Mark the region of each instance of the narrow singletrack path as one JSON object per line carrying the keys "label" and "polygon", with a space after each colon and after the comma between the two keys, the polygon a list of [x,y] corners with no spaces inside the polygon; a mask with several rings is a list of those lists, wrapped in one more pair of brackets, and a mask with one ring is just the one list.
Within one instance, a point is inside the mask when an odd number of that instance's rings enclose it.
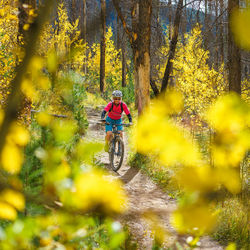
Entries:
{"label": "narrow singletrack path", "polygon": [[[170,246],[177,240],[184,246],[187,236],[180,237],[174,230],[169,221],[169,215],[176,207],[176,201],[170,197],[164,192],[143,173],[139,170],[131,167],[127,164],[128,152],[129,151],[126,134],[124,134],[125,154],[123,165],[117,173],[113,172],[109,167],[109,160],[108,153],[103,152],[97,157],[99,162],[105,166],[113,178],[120,178],[124,184],[124,187],[127,193],[129,200],[129,213],[121,218],[121,221],[128,226],[133,238],[138,244],[138,249],[152,249],[153,239],[149,225],[145,220],[141,218],[141,213],[148,211],[154,211],[158,214],[160,223],[163,228],[170,232],[170,236],[167,239],[165,244],[166,248]],[[100,141],[104,142],[105,132],[104,126],[98,124],[101,112],[103,107],[98,107],[96,110],[91,107],[86,108],[89,124],[89,128],[86,137],[89,140]],[[224,249],[209,237],[205,236],[200,240],[201,246],[195,249],[216,250]],[[126,116],[124,120],[126,121]]]}

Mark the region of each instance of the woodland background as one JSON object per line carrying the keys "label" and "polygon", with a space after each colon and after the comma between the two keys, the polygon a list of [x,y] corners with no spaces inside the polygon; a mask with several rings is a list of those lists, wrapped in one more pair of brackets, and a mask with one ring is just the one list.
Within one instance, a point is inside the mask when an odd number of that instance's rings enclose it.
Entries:
{"label": "woodland background", "polygon": [[[143,170],[171,196],[177,200],[178,208],[171,217],[178,234],[193,236],[184,246],[176,242],[172,249],[196,248],[202,235],[209,234],[229,249],[247,249],[249,238],[248,211],[249,199],[249,163],[250,121],[249,94],[250,46],[249,41],[250,1],[224,0],[164,1],[156,0],[106,1],[68,0],[62,1],[0,0],[0,57],[1,67],[0,108],[0,245],[2,249],[78,249],[82,248],[125,249],[137,248],[127,225],[121,225],[116,216],[130,211],[126,204],[127,198],[120,182],[116,180],[109,180],[102,166],[98,165],[94,156],[103,149],[102,143],[90,142],[84,139],[88,126],[86,107],[98,108],[108,102],[114,89],[122,89],[124,102],[128,104],[133,114],[135,126],[128,132],[131,138],[131,148],[130,165]],[[161,228],[157,228],[154,215],[150,214],[155,240],[155,249],[161,249],[163,241]]]}

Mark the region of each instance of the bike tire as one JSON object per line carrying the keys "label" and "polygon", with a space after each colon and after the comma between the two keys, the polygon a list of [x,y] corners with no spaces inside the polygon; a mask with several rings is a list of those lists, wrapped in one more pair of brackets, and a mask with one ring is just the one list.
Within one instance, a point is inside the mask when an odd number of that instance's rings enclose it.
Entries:
{"label": "bike tire", "polygon": [[[110,146],[111,146],[111,148],[109,154],[110,165],[113,171],[118,171],[122,165],[124,157],[124,143],[122,139],[120,138],[115,138],[117,139],[113,139]],[[118,157],[118,146],[120,142],[120,154]]]}

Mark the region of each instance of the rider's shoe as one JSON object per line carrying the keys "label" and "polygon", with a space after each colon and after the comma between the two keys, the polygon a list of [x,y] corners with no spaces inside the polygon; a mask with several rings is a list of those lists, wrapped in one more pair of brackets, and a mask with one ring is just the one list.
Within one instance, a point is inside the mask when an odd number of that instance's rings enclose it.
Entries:
{"label": "rider's shoe", "polygon": [[105,152],[109,152],[109,144],[107,143],[105,143],[104,150]]}

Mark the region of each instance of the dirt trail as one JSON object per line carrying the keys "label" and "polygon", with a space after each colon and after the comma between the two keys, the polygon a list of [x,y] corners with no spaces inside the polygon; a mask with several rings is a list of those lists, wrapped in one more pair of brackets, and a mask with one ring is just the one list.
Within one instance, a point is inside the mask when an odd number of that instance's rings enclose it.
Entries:
{"label": "dirt trail", "polygon": [[[170,232],[171,236],[167,238],[166,246],[170,246],[177,238],[179,242],[185,243],[187,237],[179,237],[169,222],[169,215],[176,207],[176,201],[170,197],[164,192],[144,174],[140,171],[127,165],[128,149],[126,133],[124,137],[125,145],[125,158],[121,169],[116,173],[109,168],[109,161],[107,153],[102,153],[97,159],[103,164],[104,164],[114,178],[120,178],[123,182],[129,199],[130,211],[129,215],[124,216],[123,221],[128,225],[134,239],[138,244],[138,249],[152,249],[153,239],[151,235],[149,226],[145,220],[141,218],[139,214],[143,211],[151,210],[156,211],[154,210],[160,211],[160,218],[161,226],[169,232]],[[103,125],[98,125],[97,123],[100,118],[101,109],[100,107],[96,110],[90,107],[87,110],[89,124],[89,128],[87,134],[87,139],[103,142],[105,133]],[[208,237],[203,237],[200,241],[201,245],[198,249],[206,249],[219,250],[223,249],[219,244]]]}

